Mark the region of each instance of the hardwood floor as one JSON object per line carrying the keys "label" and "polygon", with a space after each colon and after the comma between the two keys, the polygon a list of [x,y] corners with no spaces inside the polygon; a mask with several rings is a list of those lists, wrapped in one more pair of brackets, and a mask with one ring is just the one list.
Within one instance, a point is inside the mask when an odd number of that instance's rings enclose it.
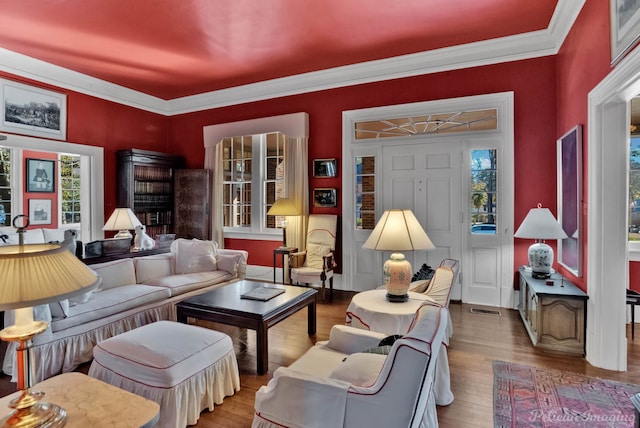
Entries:
{"label": "hardwood floor", "polygon": [[[493,385],[492,360],[499,360],[580,373],[592,376],[640,384],[640,332],[636,341],[629,341],[628,356],[629,371],[625,372],[613,372],[592,367],[583,358],[544,353],[533,348],[516,310],[500,308],[500,315],[484,313],[473,313],[470,309],[483,307],[452,302],[450,308],[454,331],[448,350],[452,389],[456,400],[449,406],[437,408],[440,427],[493,427]],[[352,293],[336,292],[333,302],[319,303],[317,307],[317,336],[309,337],[306,333],[307,310],[302,310],[269,330],[269,372],[261,377],[255,373],[255,333],[248,331],[248,349],[240,353],[239,329],[212,323],[206,325],[228,333],[234,339],[241,378],[241,390],[233,396],[225,398],[224,403],[216,407],[213,412],[202,412],[197,428],[229,427],[250,427],[253,415],[254,394],[259,387],[266,384],[277,367],[289,365],[317,341],[328,339],[328,334],[332,325],[344,323],[344,315]],[[10,383],[6,374],[0,377],[0,394],[3,396],[15,390],[15,384]],[[84,372],[88,371],[88,363],[78,369]],[[631,337],[629,325],[627,336]]]}

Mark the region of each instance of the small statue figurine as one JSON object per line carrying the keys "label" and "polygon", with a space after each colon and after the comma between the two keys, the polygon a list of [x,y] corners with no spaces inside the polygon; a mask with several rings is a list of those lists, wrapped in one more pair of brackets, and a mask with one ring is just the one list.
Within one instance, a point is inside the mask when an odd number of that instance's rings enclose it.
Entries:
{"label": "small statue figurine", "polygon": [[146,229],[144,225],[139,225],[141,226],[136,226],[135,231],[134,246],[134,250],[137,250],[141,251],[153,249],[155,245],[155,241],[146,233]]}
{"label": "small statue figurine", "polygon": [[68,249],[72,254],[76,255],[77,243],[76,244],[77,234],[77,230],[73,229],[68,229],[64,231],[64,240],[60,243],[61,247]]}

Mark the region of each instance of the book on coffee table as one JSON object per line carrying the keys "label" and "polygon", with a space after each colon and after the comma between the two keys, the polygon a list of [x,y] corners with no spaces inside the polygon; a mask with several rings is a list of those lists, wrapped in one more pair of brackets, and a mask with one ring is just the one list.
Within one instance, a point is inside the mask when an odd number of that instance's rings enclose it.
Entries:
{"label": "book on coffee table", "polygon": [[241,298],[246,299],[256,300],[263,301],[267,301],[285,292],[284,287],[270,286],[261,286],[241,295]]}

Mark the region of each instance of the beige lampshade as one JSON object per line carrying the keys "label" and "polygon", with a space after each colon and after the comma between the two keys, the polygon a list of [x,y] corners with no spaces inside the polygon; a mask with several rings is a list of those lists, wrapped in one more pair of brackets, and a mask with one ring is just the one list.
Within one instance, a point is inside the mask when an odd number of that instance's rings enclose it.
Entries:
{"label": "beige lampshade", "polygon": [[288,198],[281,198],[276,200],[269,210],[268,209],[267,215],[282,216],[293,216],[300,215],[300,212],[297,208],[292,200]]}
{"label": "beige lampshade", "polygon": [[374,229],[361,248],[388,251],[397,251],[430,250],[436,248],[424,230],[411,210],[403,210],[396,209],[385,211],[377,223]]}
{"label": "beige lampshade", "polygon": [[132,230],[136,228],[136,226],[141,226],[141,223],[133,212],[130,208],[116,208],[107,221],[102,229],[102,230],[107,231],[111,231]]}
{"label": "beige lampshade", "polygon": [[548,208],[542,208],[541,204],[538,204],[539,207],[531,209],[516,232],[514,237],[518,238],[533,239],[562,239],[567,238],[567,235],[559,223]]}
{"label": "beige lampshade", "polygon": [[2,280],[0,288],[0,310],[16,309],[34,306],[54,301],[62,300],[82,294],[95,288],[99,283],[99,279],[86,265],[67,249],[55,244],[27,244],[24,245],[0,246],[0,269]]}

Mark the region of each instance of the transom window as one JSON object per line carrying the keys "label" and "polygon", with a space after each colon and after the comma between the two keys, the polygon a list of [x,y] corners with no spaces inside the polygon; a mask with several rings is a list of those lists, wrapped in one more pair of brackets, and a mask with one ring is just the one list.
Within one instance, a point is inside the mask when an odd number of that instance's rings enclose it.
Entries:
{"label": "transom window", "polygon": [[497,121],[497,109],[487,109],[483,110],[428,114],[416,116],[399,118],[391,118],[355,123],[355,136],[356,140],[431,134],[445,134],[465,132],[472,132],[490,130],[496,130],[498,126]]}
{"label": "transom window", "polygon": [[223,167],[224,171],[223,192],[223,222],[226,231],[260,232],[276,228],[282,224],[284,217],[267,216],[267,212],[276,200],[285,195],[285,138],[284,134],[277,132],[265,134],[225,138],[222,142],[223,146]]}

